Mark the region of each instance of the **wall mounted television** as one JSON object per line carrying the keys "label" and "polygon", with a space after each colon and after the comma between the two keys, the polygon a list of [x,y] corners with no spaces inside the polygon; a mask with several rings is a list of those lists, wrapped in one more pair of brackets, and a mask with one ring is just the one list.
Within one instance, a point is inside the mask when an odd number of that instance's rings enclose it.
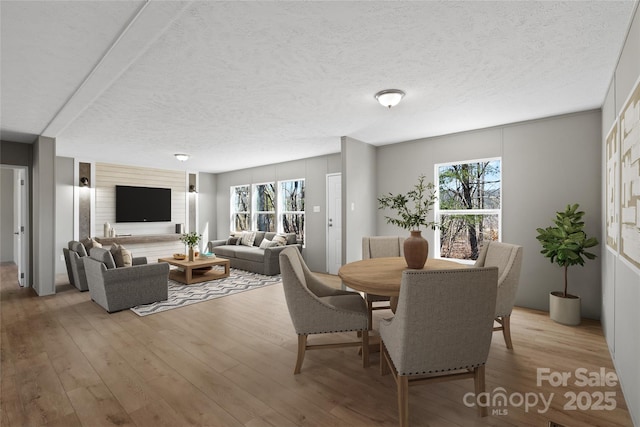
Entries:
{"label": "wall mounted television", "polygon": [[115,185],[116,199],[116,223],[137,222],[171,222],[171,188],[157,188]]}

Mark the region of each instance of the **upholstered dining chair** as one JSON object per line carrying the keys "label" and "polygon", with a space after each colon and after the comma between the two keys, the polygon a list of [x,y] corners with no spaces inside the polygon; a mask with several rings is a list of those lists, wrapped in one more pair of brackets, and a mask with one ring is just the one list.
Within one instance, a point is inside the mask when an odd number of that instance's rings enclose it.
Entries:
{"label": "upholstered dining chair", "polygon": [[[362,258],[365,259],[387,257],[400,257],[404,256],[404,249],[403,247],[405,238],[398,236],[370,236],[362,238]],[[372,326],[373,310],[391,309],[389,301],[391,297],[365,293],[365,298],[367,305],[370,329]],[[377,305],[373,304],[379,302],[387,302],[387,304]]]}
{"label": "upholstered dining chair", "polygon": [[[409,426],[409,384],[469,378],[474,378],[476,396],[485,391],[485,367],[491,342],[497,290],[498,267],[448,270],[407,270],[403,272],[398,304],[394,318],[380,322],[380,368],[383,375],[392,370],[397,386],[400,427]],[[486,407],[478,406],[479,416],[486,416]]]}
{"label": "upholstered dining chair", "polygon": [[495,321],[500,326],[494,327],[494,331],[502,331],[506,346],[509,350],[513,348],[511,336],[510,318],[514,304],[518,287],[522,262],[523,250],[522,246],[511,244],[491,241],[483,245],[474,267],[483,267],[494,266],[498,267],[499,274]]}
{"label": "upholstered dining chair", "polygon": [[[307,267],[298,249],[292,247],[283,249],[279,256],[279,260],[282,280],[286,301],[293,325],[298,336],[298,343],[297,360],[293,374],[299,374],[302,366],[306,350],[355,346],[361,346],[363,367],[369,367],[368,328],[367,311],[365,302],[360,294],[332,288],[321,281]],[[335,343],[309,345],[307,341],[308,335],[315,334],[347,332],[354,331],[361,333],[361,340]]]}

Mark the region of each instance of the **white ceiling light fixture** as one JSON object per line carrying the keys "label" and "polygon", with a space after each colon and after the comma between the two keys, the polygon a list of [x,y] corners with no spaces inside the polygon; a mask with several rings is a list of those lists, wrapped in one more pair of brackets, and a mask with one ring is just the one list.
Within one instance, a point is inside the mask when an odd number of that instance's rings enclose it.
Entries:
{"label": "white ceiling light fixture", "polygon": [[189,159],[189,155],[187,154],[178,153],[173,155],[177,158],[176,159],[182,162],[184,162],[188,160]]}
{"label": "white ceiling light fixture", "polygon": [[386,89],[388,90],[383,90],[375,94],[375,97],[382,106],[390,108],[395,106],[401,101],[405,94],[402,90],[396,89]]}

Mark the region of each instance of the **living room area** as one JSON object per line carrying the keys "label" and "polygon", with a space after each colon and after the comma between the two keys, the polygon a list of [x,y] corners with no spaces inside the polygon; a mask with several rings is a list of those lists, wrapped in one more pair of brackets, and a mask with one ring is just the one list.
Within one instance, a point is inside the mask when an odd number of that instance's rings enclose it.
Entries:
{"label": "living room area", "polygon": [[[21,181],[4,169],[24,168],[30,212],[25,238],[29,247],[25,288],[18,286],[2,258],[2,425],[91,424],[168,425],[397,425],[397,402],[392,378],[378,376],[378,355],[372,355],[372,368],[362,369],[356,349],[335,349],[308,354],[301,375],[292,375],[297,343],[280,283],[143,317],[129,310],[108,313],[69,283],[62,248],[86,238],[121,243],[149,263],[188,251],[179,238],[183,231],[202,235],[197,250],[209,253],[214,241],[230,243],[241,216],[248,218],[250,230],[259,231],[259,218],[273,218],[274,234],[284,234],[283,216],[298,216],[304,225],[295,240],[309,269],[337,288],[342,287],[331,259],[337,257],[339,266],[362,259],[362,237],[409,234],[388,222],[378,200],[381,195],[408,191],[422,174],[437,185],[441,165],[496,160],[501,164],[498,240],[523,246],[522,268],[512,321],[513,350],[494,334],[487,366],[487,389],[496,393],[502,386],[508,403],[482,419],[464,403],[465,393],[474,390],[470,381],[411,389],[411,425],[445,425],[637,425],[640,419],[639,340],[640,265],[630,247],[634,238],[630,203],[624,201],[625,182],[635,189],[640,178],[629,177],[640,162],[632,147],[636,132],[624,132],[640,87],[640,15],[637,2],[614,2],[618,8],[599,19],[625,27],[606,46],[617,49],[602,67],[596,103],[581,100],[581,107],[566,107],[549,91],[540,99],[533,88],[506,80],[450,99],[434,85],[428,90],[399,71],[403,83],[396,83],[389,68],[374,88],[370,79],[347,78],[352,87],[331,127],[314,99],[342,97],[330,83],[291,95],[285,82],[314,81],[348,70],[319,66],[303,75],[283,74],[273,93],[289,93],[267,105],[256,79],[248,83],[243,55],[250,52],[256,62],[268,53],[247,46],[268,34],[274,38],[271,53],[294,68],[309,60],[311,48],[284,49],[292,34],[306,39],[304,7],[290,3],[220,4],[219,15],[231,14],[242,30],[234,34],[245,42],[227,47],[213,43],[215,25],[198,30],[215,52],[233,94],[219,98],[214,83],[192,84],[204,77],[195,68],[216,62],[202,59],[187,33],[210,19],[228,29],[203,2],[91,6],[1,6],[15,17],[66,13],[109,12],[110,25],[135,16],[110,53],[66,102],[42,100],[63,109],[47,119],[47,133],[3,125],[0,152],[3,186]],[[570,288],[581,298],[582,325],[563,326],[549,319],[549,293],[562,287],[562,271],[541,254],[536,231],[572,202],[581,204],[587,235],[598,237],[597,258],[569,271]],[[116,221],[116,185],[171,189],[170,221]],[[349,34],[342,26],[354,26],[358,5],[309,3],[310,11],[332,10],[322,22],[328,28],[311,37],[326,50],[359,40],[358,31]],[[247,210],[237,208],[237,189],[267,186],[276,194],[289,182],[302,183],[304,208],[294,212],[275,203],[273,210],[259,208],[250,195]],[[509,92],[507,109],[491,111],[480,102],[456,110],[456,103],[468,98],[493,100],[497,92]],[[379,21],[388,12],[392,21],[408,15],[411,7],[373,4],[365,8]],[[399,84],[406,93],[398,105],[390,108],[377,103],[375,92]],[[578,399],[574,410],[565,393],[591,399],[613,392],[612,410],[596,410]],[[580,387],[576,374],[581,367],[587,375],[615,374],[609,385]],[[404,58],[401,39],[386,41],[407,69],[418,55],[413,47]],[[568,13],[564,2],[525,2],[521,7]],[[440,233],[425,229],[431,257],[441,255]],[[180,52],[171,60],[138,45],[139,40]],[[152,64],[168,66],[166,78],[143,84]],[[580,98],[585,90],[563,81],[554,90]],[[553,385],[543,374],[572,374],[569,384]],[[461,2],[446,13],[480,11],[482,7]],[[233,97],[251,99],[261,107],[245,112]],[[290,33],[275,38],[269,28],[286,22]],[[436,107],[415,108],[423,98],[439,98]],[[527,29],[526,17],[506,4],[495,7],[516,14]],[[276,70],[259,70],[266,82],[274,83]],[[391,312],[374,312],[373,330]],[[191,105],[173,96],[181,91],[198,101]],[[608,9],[596,2],[586,2],[589,12]],[[3,98],[3,112],[11,110],[12,93]],[[331,177],[339,180],[336,212],[332,182]],[[136,56],[113,59],[136,45]],[[517,404],[517,397],[534,399],[537,405]],[[274,22],[260,22],[255,16],[267,12]],[[525,47],[520,48],[528,61],[538,58]],[[508,65],[497,62],[486,66],[497,72]],[[124,99],[132,100],[119,111],[113,102]],[[332,226],[339,225],[338,239],[329,236]],[[636,190],[629,190],[630,200],[640,203]],[[300,134],[299,123],[307,123],[307,135]],[[596,30],[584,38],[606,37]],[[429,8],[415,4],[420,17]],[[239,15],[250,10],[249,24]],[[258,272],[271,278],[271,269]],[[174,155],[189,154],[184,162]]]}

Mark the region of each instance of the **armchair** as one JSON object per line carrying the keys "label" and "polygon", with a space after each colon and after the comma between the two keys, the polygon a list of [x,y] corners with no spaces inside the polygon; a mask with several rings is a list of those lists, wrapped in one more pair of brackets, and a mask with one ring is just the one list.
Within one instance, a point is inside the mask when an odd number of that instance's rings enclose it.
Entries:
{"label": "armchair", "polygon": [[495,327],[494,331],[502,331],[507,349],[513,349],[510,330],[510,317],[514,304],[518,287],[523,254],[523,250],[522,246],[492,241],[483,246],[474,267],[483,267],[494,266],[498,267],[499,273],[495,320],[500,326]]}
{"label": "armchair", "polygon": [[[310,272],[297,248],[293,247],[287,247],[279,255],[280,268],[287,306],[296,332],[298,336],[298,352],[294,374],[300,373],[306,350],[354,346],[362,346],[362,361],[364,368],[369,366],[368,330],[367,313],[365,302],[358,293],[335,289],[325,284]],[[314,334],[346,332],[349,331],[362,331],[361,340],[328,344],[307,345],[307,335]]]}
{"label": "armchair", "polygon": [[[382,321],[380,325],[381,374],[385,374],[392,368],[397,387],[400,426],[409,426],[408,387],[410,383],[420,383],[469,378],[474,378],[476,397],[485,391],[485,367],[490,347],[496,300],[498,273],[497,267],[448,270],[405,270],[403,274],[398,304],[394,318]],[[486,416],[486,407],[478,407],[479,415]]]}
{"label": "armchair", "polygon": [[168,299],[168,283],[169,267],[168,263],[146,264],[140,264],[129,267],[116,268],[112,255],[109,251],[101,248],[91,248],[90,256],[85,259],[85,266],[91,299],[101,306],[109,313],[122,310],[143,304],[147,304]]}
{"label": "armchair", "polygon": [[84,245],[78,241],[68,241],[68,249],[63,249],[65,256],[65,263],[68,257],[68,263],[67,267],[68,271],[71,270],[70,279],[71,284],[81,291],[88,291],[88,286],[84,262],[87,256],[87,252]]}

